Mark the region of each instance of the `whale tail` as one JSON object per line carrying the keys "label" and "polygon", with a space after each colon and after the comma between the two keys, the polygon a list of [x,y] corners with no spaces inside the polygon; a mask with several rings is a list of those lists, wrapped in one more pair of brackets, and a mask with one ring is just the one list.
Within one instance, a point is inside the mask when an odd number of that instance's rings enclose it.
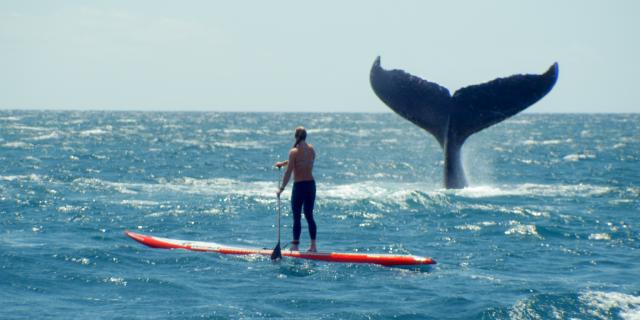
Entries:
{"label": "whale tail", "polygon": [[484,83],[461,88],[451,95],[447,89],[437,84],[412,75],[401,70],[384,70],[380,64],[380,57],[377,57],[371,69],[370,80],[372,88],[378,97],[395,112],[433,135],[443,149],[445,158],[444,179],[446,188],[464,188],[467,184],[461,161],[461,147],[469,136],[506,119],[529,107],[547,94],[556,83],[559,71],[558,64],[554,63],[545,73],[538,75],[515,75],[504,78],[500,78]]}

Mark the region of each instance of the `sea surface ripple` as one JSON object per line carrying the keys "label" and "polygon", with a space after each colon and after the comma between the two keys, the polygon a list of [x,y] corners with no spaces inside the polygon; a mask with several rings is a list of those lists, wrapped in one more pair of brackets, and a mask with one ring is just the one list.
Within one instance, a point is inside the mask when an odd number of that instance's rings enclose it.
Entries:
{"label": "sea surface ripple", "polygon": [[[312,114],[153,112],[16,111],[0,110],[0,319],[118,319],[640,319],[640,114],[592,115],[523,114],[472,136],[464,146],[464,165],[471,186],[462,190],[442,189],[442,152],[433,137],[393,114]],[[430,256],[439,262],[429,270],[420,271],[374,266],[286,260],[276,264],[263,257],[238,257],[194,252],[158,250],[145,247],[123,236],[124,229],[165,237],[271,248],[276,243],[276,189],[279,173],[272,168],[274,161],[284,159],[293,141],[293,127],[304,125],[318,153],[315,168],[318,191],[315,216],[319,226],[319,249],[329,251],[398,253]],[[289,187],[284,194],[283,239],[290,241]],[[302,245],[309,244],[304,221]]]}

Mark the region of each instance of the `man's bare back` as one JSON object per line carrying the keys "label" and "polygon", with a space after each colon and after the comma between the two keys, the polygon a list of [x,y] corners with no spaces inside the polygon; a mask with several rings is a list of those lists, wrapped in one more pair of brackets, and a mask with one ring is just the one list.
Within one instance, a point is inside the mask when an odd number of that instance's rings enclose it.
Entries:
{"label": "man's bare back", "polygon": [[295,182],[302,181],[307,181],[314,180],[312,173],[315,156],[315,151],[313,145],[302,142],[296,147],[291,149],[289,153],[289,167],[292,167]]}

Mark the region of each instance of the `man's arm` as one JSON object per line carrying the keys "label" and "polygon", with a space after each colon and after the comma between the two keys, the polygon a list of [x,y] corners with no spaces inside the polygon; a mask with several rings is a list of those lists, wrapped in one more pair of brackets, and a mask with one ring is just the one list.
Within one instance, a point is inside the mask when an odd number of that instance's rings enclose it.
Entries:
{"label": "man's arm", "polygon": [[278,168],[280,168],[284,166],[287,166],[289,162],[288,160],[284,160],[286,161],[276,162],[275,166]]}
{"label": "man's arm", "polygon": [[[280,193],[285,188],[289,181],[293,170],[293,166],[291,166],[287,165],[287,168],[285,173],[283,179],[282,183],[280,187]],[[289,152],[289,156],[288,163],[295,163],[295,159],[296,153],[294,149]]]}

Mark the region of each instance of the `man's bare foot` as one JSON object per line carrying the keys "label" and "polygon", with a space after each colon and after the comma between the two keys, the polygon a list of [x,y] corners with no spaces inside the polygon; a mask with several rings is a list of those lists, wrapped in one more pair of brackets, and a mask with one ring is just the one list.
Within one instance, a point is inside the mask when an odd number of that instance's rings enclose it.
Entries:
{"label": "man's bare foot", "polygon": [[316,241],[314,240],[312,240],[311,244],[308,250],[306,251],[311,252],[317,252],[317,248]]}
{"label": "man's bare foot", "polygon": [[299,251],[299,243],[297,242],[292,242],[290,248],[291,251]]}

